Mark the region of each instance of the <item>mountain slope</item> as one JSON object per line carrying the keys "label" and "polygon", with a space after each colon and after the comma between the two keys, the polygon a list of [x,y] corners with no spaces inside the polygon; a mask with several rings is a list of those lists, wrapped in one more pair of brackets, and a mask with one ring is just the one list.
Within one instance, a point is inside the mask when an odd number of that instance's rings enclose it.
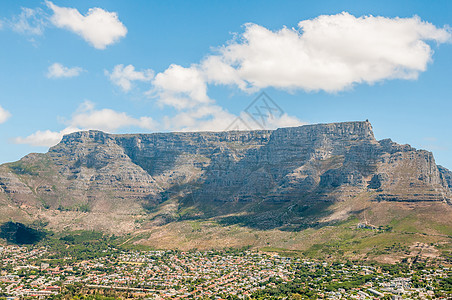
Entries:
{"label": "mountain slope", "polygon": [[310,125],[268,131],[172,133],[114,135],[96,131],[78,132],[66,136],[46,154],[31,154],[16,162],[0,166],[0,221],[14,220],[28,222],[39,221],[52,230],[95,229],[113,233],[154,232],[158,229],[160,236],[157,241],[149,237],[149,243],[156,246],[188,238],[174,233],[184,233],[184,228],[194,222],[214,222],[215,232],[223,232],[223,228],[239,228],[238,245],[249,239],[255,230],[304,232],[310,228],[320,228],[355,218],[356,222],[370,222],[377,226],[389,226],[401,219],[413,220],[416,228],[423,228],[431,234],[447,234],[451,226],[451,171],[436,165],[431,152],[393,143],[390,139],[379,141],[375,140],[370,122],[348,122],[341,123]]}

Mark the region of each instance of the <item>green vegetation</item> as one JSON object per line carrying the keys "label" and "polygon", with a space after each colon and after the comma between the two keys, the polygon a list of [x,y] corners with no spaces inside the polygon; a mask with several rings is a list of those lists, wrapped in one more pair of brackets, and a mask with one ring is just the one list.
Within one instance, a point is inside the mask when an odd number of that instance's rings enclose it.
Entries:
{"label": "green vegetation", "polygon": [[[65,263],[69,260],[70,261],[85,260],[92,259],[109,255],[113,253],[118,253],[119,250],[112,248],[112,246],[116,245],[119,239],[114,236],[107,236],[100,232],[92,231],[75,231],[66,234],[60,237],[53,236],[42,243],[51,249],[52,253],[49,257],[52,265],[59,265],[60,263]],[[67,259],[60,260],[65,257]]]}
{"label": "green vegetation", "polygon": [[29,164],[25,163],[21,161],[17,161],[9,164],[8,165],[12,172],[18,175],[28,175],[35,176],[39,175],[38,170],[38,168]]}
{"label": "green vegetation", "polygon": [[112,300],[121,299],[121,298],[105,296],[101,295],[89,295],[85,296],[83,295],[77,296],[77,295],[73,297],[73,300],[108,300]]}
{"label": "green vegetation", "polygon": [[57,210],[62,211],[75,211],[86,212],[90,212],[91,210],[89,204],[81,204],[73,206],[69,207],[66,207],[62,205],[59,205],[57,209]]}
{"label": "green vegetation", "polygon": [[[14,295],[24,290],[37,289],[52,291],[46,299],[92,299],[106,300],[111,299],[141,299],[165,296],[177,297],[186,296],[190,298],[202,295],[201,299],[243,299],[245,290],[247,294],[246,299],[322,299],[340,296],[346,300],[367,292],[369,287],[385,293],[384,299],[388,299],[402,287],[405,298],[415,298],[421,294],[446,298],[452,295],[451,269],[438,264],[415,261],[411,262],[405,261],[398,264],[361,263],[344,260],[331,262],[311,260],[300,257],[302,253],[295,251],[286,251],[289,255],[283,256],[256,251],[249,247],[207,251],[195,251],[127,249],[122,246],[127,240],[121,238],[105,236],[101,233],[93,231],[75,231],[60,236],[55,234],[39,245],[26,247],[8,246],[0,250],[0,268],[13,280],[7,284],[0,283],[0,292],[6,291],[5,296]],[[268,251],[282,251],[277,248],[267,248]],[[398,243],[393,243],[391,247],[398,247]]]}
{"label": "green vegetation", "polygon": [[20,244],[34,244],[39,242],[45,237],[46,233],[42,231],[36,229],[25,225],[21,223],[18,223],[9,221],[5,223],[0,226],[0,237],[6,240],[11,243]]}
{"label": "green vegetation", "polygon": [[452,294],[452,277],[449,277],[442,279],[439,284],[439,287],[443,290],[447,292],[449,292],[449,294]]}

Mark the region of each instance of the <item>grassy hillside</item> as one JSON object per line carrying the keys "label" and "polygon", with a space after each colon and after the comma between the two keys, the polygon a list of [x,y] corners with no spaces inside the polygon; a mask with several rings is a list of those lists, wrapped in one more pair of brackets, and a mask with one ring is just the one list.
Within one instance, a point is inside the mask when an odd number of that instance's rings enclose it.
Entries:
{"label": "grassy hillside", "polygon": [[[244,213],[206,219],[186,220],[174,221],[163,225],[154,222],[159,215],[158,210],[151,219],[142,219],[140,229],[129,237],[128,243],[146,245],[156,248],[172,249],[176,248],[183,250],[249,246],[267,251],[279,251],[316,258],[329,259],[345,259],[374,260],[391,263],[417,259],[426,260],[445,259],[450,261],[452,244],[452,210],[449,204],[439,202],[411,203],[387,202],[374,202],[366,199],[366,195],[361,194],[347,201],[338,202],[323,208],[322,213],[317,218],[318,222],[307,228],[297,228],[282,226],[278,228],[257,229],[254,222],[246,223],[250,218]],[[161,206],[165,215],[176,217],[177,206],[173,203],[172,210],[166,205]]]}

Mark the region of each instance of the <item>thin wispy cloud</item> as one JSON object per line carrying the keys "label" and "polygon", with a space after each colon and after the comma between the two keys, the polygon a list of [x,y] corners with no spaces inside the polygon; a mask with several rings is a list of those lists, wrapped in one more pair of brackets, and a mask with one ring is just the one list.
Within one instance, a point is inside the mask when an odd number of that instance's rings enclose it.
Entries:
{"label": "thin wispy cloud", "polygon": [[116,65],[111,73],[106,70],[105,69],[104,73],[110,80],[114,84],[119,87],[125,92],[127,92],[131,90],[134,81],[145,82],[149,82],[154,78],[154,73],[152,70],[148,69],[140,71],[137,71],[133,65],[129,65],[125,66],[121,64]]}
{"label": "thin wispy cloud", "polygon": [[16,16],[12,17],[12,18],[9,22],[10,27],[16,32],[23,34],[30,35],[38,35],[38,36],[43,34],[47,25],[48,25],[47,16],[44,11],[40,8],[34,8],[36,9],[28,8],[23,7],[20,14]]}
{"label": "thin wispy cloud", "polygon": [[13,142],[20,144],[26,144],[36,146],[50,147],[56,145],[62,138],[66,134],[82,130],[101,130],[107,132],[114,132],[122,128],[136,127],[145,130],[152,130],[156,128],[156,125],[153,119],[149,117],[134,118],[124,112],[120,112],[110,109],[96,109],[94,103],[87,101],[80,105],[76,112],[73,114],[71,119],[63,122],[67,126],[61,131],[40,130],[26,137],[17,137],[13,139]]}
{"label": "thin wispy cloud", "polygon": [[0,107],[0,124],[4,123],[11,117],[11,113],[5,109],[1,106]]}
{"label": "thin wispy cloud", "polygon": [[66,67],[59,63],[55,63],[50,66],[49,67],[47,72],[46,75],[48,78],[54,78],[52,79],[61,78],[67,78],[79,76],[83,70],[81,67]]}

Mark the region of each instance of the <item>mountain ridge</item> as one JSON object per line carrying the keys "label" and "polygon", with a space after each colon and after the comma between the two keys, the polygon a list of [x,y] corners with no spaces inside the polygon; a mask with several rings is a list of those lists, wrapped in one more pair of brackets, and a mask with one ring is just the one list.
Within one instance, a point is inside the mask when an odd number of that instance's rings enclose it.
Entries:
{"label": "mountain ridge", "polygon": [[[341,187],[368,187],[375,191],[382,190],[381,185],[388,180],[388,173],[396,170],[385,170],[395,165],[405,164],[408,169],[413,162],[419,174],[404,174],[409,186],[400,177],[397,184],[403,188],[418,191],[411,194],[397,192],[398,185],[387,185],[386,193],[379,192],[374,200],[411,201],[450,201],[450,171],[443,167],[436,166],[432,153],[424,150],[417,150],[408,145],[399,145],[388,139],[376,141],[370,122],[346,122],[308,125],[270,130],[218,132],[184,132],[141,134],[109,134],[99,131],[83,131],[65,135],[59,144],[49,149],[43,156],[59,167],[57,173],[65,176],[70,183],[66,190],[77,189],[94,192],[112,186],[131,193],[130,197],[139,197],[142,193],[149,199],[160,202],[157,194],[177,185],[191,184],[196,187],[201,176],[207,177],[202,184],[210,186],[196,197],[220,197],[216,199],[228,202],[234,197],[246,202],[246,198],[253,198],[257,192],[225,193],[213,196],[212,191],[239,188],[246,178],[238,174],[250,167],[261,169],[255,176],[260,180],[281,181],[277,189],[267,193],[268,197],[278,198],[278,194],[304,192],[319,189],[329,190]],[[36,187],[30,191],[16,178],[10,178],[12,185],[0,180],[2,192],[14,191],[15,185],[18,193],[51,195],[51,188]],[[20,161],[24,163],[40,155],[31,154]],[[319,164],[331,164],[328,170],[323,171]],[[420,193],[424,187],[429,187],[429,192]],[[13,172],[21,172],[13,163]],[[419,175],[416,181],[413,175]],[[379,173],[378,168],[385,169]],[[221,181],[226,177],[228,182]]]}
{"label": "mountain ridge", "polygon": [[109,134],[98,131],[81,131],[64,136],[61,142],[44,154],[29,154],[19,161],[0,166],[0,221],[16,220],[30,223],[39,221],[52,230],[97,230],[118,234],[158,231],[166,236],[166,242],[151,239],[156,246],[169,245],[181,238],[174,233],[191,222],[213,222],[223,229],[238,226],[247,232],[303,232],[310,228],[321,228],[353,218],[380,226],[387,226],[414,210],[430,224],[424,228],[431,233],[449,232],[451,211],[451,171],[437,165],[431,152],[396,143],[389,139],[376,141],[371,123],[365,121],[308,125],[270,130],[215,132],[186,132],[139,134]]}

